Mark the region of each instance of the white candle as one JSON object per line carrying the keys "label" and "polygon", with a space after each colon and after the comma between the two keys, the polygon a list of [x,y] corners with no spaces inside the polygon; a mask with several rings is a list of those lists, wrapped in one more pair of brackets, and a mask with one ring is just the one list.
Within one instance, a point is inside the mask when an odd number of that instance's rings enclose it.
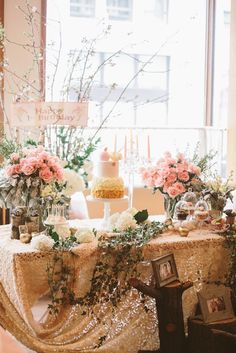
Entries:
{"label": "white candle", "polygon": [[114,146],[114,152],[118,151],[117,150],[117,135],[115,135]]}
{"label": "white candle", "polygon": [[132,129],[130,129],[130,154],[132,154],[133,150],[133,140]]}
{"label": "white candle", "polygon": [[125,136],[124,150],[124,161],[126,161],[127,157],[127,136]]}
{"label": "white candle", "polygon": [[136,135],[136,155],[139,156],[139,144],[138,135]]}
{"label": "white candle", "polygon": [[148,134],[147,139],[147,154],[148,162],[150,162],[151,153],[150,150],[150,137]]}

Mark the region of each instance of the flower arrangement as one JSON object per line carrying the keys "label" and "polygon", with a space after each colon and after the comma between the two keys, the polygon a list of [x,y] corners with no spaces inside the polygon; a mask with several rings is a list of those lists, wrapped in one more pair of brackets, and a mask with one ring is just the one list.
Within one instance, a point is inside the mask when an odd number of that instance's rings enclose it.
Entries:
{"label": "flower arrangement", "polygon": [[4,204],[11,206],[22,205],[28,206],[36,198],[42,197],[43,190],[52,184],[62,186],[64,182],[64,171],[60,164],[59,158],[51,155],[45,151],[43,146],[36,147],[19,149],[18,153],[13,152],[6,164],[0,183],[1,198]]}
{"label": "flower arrangement", "polygon": [[167,218],[173,218],[175,206],[181,197],[189,188],[198,193],[202,191],[204,187],[204,183],[200,176],[205,176],[206,172],[210,168],[209,163],[214,157],[215,153],[211,151],[200,159],[197,152],[198,147],[197,145],[192,160],[188,160],[183,153],[179,153],[174,157],[170,152],[166,152],[163,158],[157,161],[156,165],[150,166],[146,168],[141,168],[140,173],[143,181],[146,187],[152,188],[154,194],[158,189],[164,196],[164,201]]}
{"label": "flower arrangement", "polygon": [[118,232],[124,231],[130,229],[135,229],[142,223],[148,220],[148,214],[147,210],[139,211],[135,208],[128,208],[128,209],[120,213],[117,212],[110,216],[109,221],[109,227],[111,231]]}
{"label": "flower arrangement", "polygon": [[230,186],[230,178],[225,181],[224,182],[220,176],[215,176],[213,180],[206,182],[206,186],[204,190],[202,192],[204,199],[209,203],[210,207],[212,210],[216,210],[223,211],[224,208],[228,199],[232,201],[233,197],[232,192],[234,188]]}
{"label": "flower arrangement", "polygon": [[176,157],[173,157],[170,152],[166,152],[163,158],[157,161],[156,165],[141,169],[141,173],[142,179],[146,186],[153,188],[154,192],[158,190],[167,195],[173,199],[183,194],[187,191],[189,187],[193,187],[201,182],[199,177],[201,173],[201,168],[197,165],[191,162],[187,161],[182,153],[178,153]]}

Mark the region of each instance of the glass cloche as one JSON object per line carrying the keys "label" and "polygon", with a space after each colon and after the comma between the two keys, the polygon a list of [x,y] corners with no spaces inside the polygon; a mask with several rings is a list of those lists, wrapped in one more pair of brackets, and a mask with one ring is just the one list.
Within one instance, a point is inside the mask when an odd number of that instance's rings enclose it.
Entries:
{"label": "glass cloche", "polygon": [[186,201],[182,198],[181,200],[177,202],[176,207],[175,205],[174,219],[176,219],[180,221],[182,221],[186,220],[186,219],[189,214],[189,206],[187,201]]}

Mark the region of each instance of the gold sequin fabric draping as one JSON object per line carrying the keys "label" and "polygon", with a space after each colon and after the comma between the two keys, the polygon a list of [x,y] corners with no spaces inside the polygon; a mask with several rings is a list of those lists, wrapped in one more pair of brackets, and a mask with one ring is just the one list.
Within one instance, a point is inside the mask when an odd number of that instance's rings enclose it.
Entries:
{"label": "gold sequin fabric draping", "polygon": [[[115,310],[111,310],[111,306],[105,307],[96,306],[95,311],[99,312],[99,317],[103,319],[98,322],[96,318],[82,315],[82,311],[79,305],[63,307],[57,318],[47,314],[43,321],[37,321],[32,312],[32,308],[42,296],[48,292],[47,264],[52,256],[52,252],[40,252],[32,249],[30,245],[23,244],[16,240],[10,240],[10,226],[1,226],[0,234],[0,324],[20,341],[31,349],[37,352],[47,353],[58,352],[68,353],[83,352],[88,353],[96,351],[103,353],[135,353],[140,349],[154,350],[158,348],[158,331],[154,301],[148,298],[149,312],[145,311],[140,301],[140,296],[136,290],[132,290],[125,295]],[[173,234],[166,234],[151,241],[143,250],[146,261],[139,265],[142,280],[148,283],[151,277],[151,268],[148,260],[173,252],[175,256],[179,277],[182,281],[189,280],[194,281],[194,287],[185,292],[183,302],[185,319],[194,312],[197,301],[196,290],[200,288],[204,280],[224,280],[229,261],[223,238],[216,235],[207,233],[200,235],[196,231],[190,233],[189,238],[182,238]],[[88,290],[97,256],[97,243],[79,245],[72,254],[68,254],[67,261],[72,262],[75,269],[76,278],[74,292],[81,295]],[[106,336],[102,345],[98,348],[99,338]]]}

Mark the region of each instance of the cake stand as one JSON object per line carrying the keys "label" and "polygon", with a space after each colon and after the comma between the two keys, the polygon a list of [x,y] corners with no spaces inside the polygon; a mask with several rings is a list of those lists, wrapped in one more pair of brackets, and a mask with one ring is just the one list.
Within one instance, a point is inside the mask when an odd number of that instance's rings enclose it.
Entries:
{"label": "cake stand", "polygon": [[104,214],[103,219],[101,223],[100,228],[102,230],[109,230],[109,226],[110,208],[110,204],[113,203],[117,203],[122,202],[129,199],[127,198],[129,197],[125,196],[122,198],[118,198],[110,199],[112,198],[106,199],[101,199],[95,198],[90,195],[89,195],[86,197],[87,201],[97,203],[102,203],[104,204],[104,208],[103,213]]}

